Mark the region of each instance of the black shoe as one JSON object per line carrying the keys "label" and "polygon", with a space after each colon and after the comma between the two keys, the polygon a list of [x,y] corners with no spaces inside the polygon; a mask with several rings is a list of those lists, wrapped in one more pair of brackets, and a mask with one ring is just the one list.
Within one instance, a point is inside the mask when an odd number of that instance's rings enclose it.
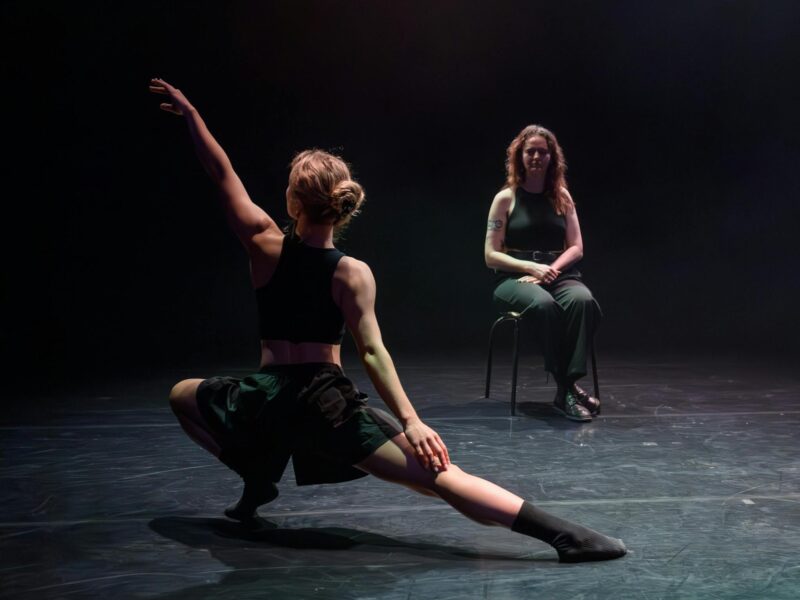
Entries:
{"label": "black shoe", "polygon": [[257,508],[262,505],[270,502],[277,498],[279,494],[277,486],[272,482],[256,479],[245,480],[244,490],[239,501],[225,509],[224,514],[229,518],[245,523],[249,523],[258,518],[257,513]]}
{"label": "black shoe", "polygon": [[565,416],[567,419],[579,422],[585,422],[592,421],[592,416],[589,410],[581,404],[576,395],[572,392],[559,387],[554,400],[554,406],[557,411]]}
{"label": "black shoe", "polygon": [[573,383],[570,391],[577,399],[580,404],[589,410],[592,416],[596,416],[600,414],[601,405],[599,399],[590,395],[589,393],[584,390],[575,383]]}

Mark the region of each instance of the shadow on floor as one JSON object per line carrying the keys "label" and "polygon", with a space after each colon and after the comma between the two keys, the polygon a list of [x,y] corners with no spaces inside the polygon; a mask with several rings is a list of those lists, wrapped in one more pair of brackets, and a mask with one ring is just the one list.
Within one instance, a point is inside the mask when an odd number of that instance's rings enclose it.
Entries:
{"label": "shadow on floor", "polygon": [[[355,529],[334,527],[289,529],[278,527],[275,523],[261,518],[250,527],[225,519],[189,517],[164,517],[152,520],[149,525],[152,530],[162,536],[195,548],[205,548],[215,554],[230,549],[236,554],[241,550],[275,547],[320,550],[347,550],[357,548],[362,552],[387,553],[404,553],[426,558],[507,561],[519,561],[528,562],[535,560],[557,562],[556,557],[532,558],[485,552],[465,550],[439,544],[405,541],[378,534]],[[232,561],[225,560],[221,555],[217,557],[230,566],[237,567],[235,556],[231,555]]]}
{"label": "shadow on floor", "polygon": [[312,597],[325,600],[341,600],[396,594],[399,585],[436,574],[424,587],[435,597],[438,592],[462,578],[464,573],[480,569],[515,572],[538,563],[557,564],[556,556],[514,556],[509,554],[464,550],[440,544],[410,542],[355,529],[330,527],[287,529],[261,518],[257,527],[249,527],[224,519],[184,517],[165,517],[152,520],[148,526],[159,535],[195,549],[202,549],[232,570],[217,569],[193,574],[196,578],[205,579],[203,583],[157,595],[160,600],[201,600],[224,597],[245,600],[267,597],[271,599]]}

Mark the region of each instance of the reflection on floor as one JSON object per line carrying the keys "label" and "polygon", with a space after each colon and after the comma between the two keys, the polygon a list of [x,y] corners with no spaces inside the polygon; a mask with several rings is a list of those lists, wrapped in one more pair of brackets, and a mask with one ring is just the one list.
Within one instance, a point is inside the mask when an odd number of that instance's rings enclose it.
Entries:
{"label": "reflection on floor", "polygon": [[[553,511],[625,540],[631,554],[618,561],[562,566],[548,546],[503,530],[473,524],[442,503],[370,478],[347,484],[298,488],[287,471],[278,500],[262,508],[263,528],[251,532],[224,518],[220,510],[239,493],[239,479],[185,438],[163,400],[172,380],[189,374],[104,383],[95,389],[8,399],[0,425],[3,518],[0,524],[0,596],[14,598],[400,598],[797,598],[800,594],[800,457],[798,442],[800,382],[785,372],[725,362],[601,358],[602,415],[590,424],[569,423],[551,410],[552,386],[547,385],[540,367],[522,367],[517,418],[508,412],[509,372],[499,365],[492,399],[484,399],[481,360],[398,359],[402,380],[423,418],[441,434],[460,467],[498,483]],[[363,371],[352,368],[351,375],[369,392]]]}

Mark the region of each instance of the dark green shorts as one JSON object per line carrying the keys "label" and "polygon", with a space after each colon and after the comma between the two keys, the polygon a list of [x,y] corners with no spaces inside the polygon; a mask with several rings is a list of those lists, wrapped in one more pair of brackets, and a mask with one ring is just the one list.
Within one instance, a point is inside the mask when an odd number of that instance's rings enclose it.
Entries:
{"label": "dark green shorts", "polygon": [[219,442],[229,465],[239,472],[266,472],[272,481],[279,481],[291,456],[297,485],[343,482],[365,476],[365,472],[353,467],[403,430],[387,412],[366,406],[366,398],[344,374],[338,365],[323,363],[267,366],[243,379],[228,377],[214,377],[203,381],[196,392],[198,408]]}

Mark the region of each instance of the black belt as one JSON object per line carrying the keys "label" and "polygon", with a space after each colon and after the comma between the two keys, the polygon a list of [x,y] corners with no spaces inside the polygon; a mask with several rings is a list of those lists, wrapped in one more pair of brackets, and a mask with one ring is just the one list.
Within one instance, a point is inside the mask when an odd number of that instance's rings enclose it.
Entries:
{"label": "black belt", "polygon": [[554,262],[564,251],[553,251],[531,250],[519,251],[521,250],[507,250],[508,255],[518,259],[548,264]]}

